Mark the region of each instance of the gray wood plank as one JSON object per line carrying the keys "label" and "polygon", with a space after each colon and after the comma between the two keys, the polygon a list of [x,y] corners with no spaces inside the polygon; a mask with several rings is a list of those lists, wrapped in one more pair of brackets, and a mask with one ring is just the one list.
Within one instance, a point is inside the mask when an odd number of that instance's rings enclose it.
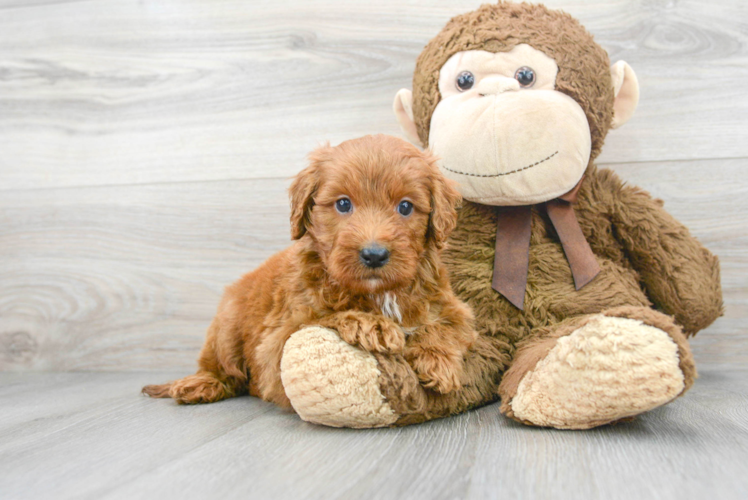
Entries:
{"label": "gray wood plank", "polygon": [[0,342],[0,369],[117,369],[131,370],[161,368],[194,369],[195,358],[224,287],[291,242],[284,180],[236,182],[97,188],[16,192],[0,198]]}
{"label": "gray wood plank", "polygon": [[[706,366],[693,389],[684,397],[633,422],[586,431],[560,431],[525,427],[502,418],[496,404],[455,417],[406,428],[355,431],[314,426],[255,398],[243,397],[211,405],[184,407],[170,401],[145,399],[137,393],[140,385],[168,374],[89,374],[22,374],[0,373],[0,423],[17,407],[26,422],[14,415],[16,432],[7,427],[0,431],[0,497],[18,499],[43,498],[284,498],[305,499],[388,498],[440,499],[444,498],[665,499],[700,498],[743,499],[748,493],[748,375],[745,368]],[[42,412],[32,403],[32,392],[46,407]]]}
{"label": "gray wood plank", "polygon": [[[17,424],[0,429],[0,498],[83,498],[91,495],[91,491],[112,488],[125,483],[134,477],[213,439],[267,411],[281,412],[269,404],[254,398],[238,398],[223,404],[187,407],[179,407],[172,402],[150,400],[138,394],[142,384],[165,381],[179,375],[174,373],[124,374],[79,373],[66,375],[70,385],[44,387],[43,381],[55,378],[55,374],[3,374],[0,383],[26,384],[30,392],[6,396],[0,414],[0,421],[5,421],[8,414]],[[25,415],[25,420],[19,422],[18,414]]]}
{"label": "gray wood plank", "polygon": [[[7,1],[0,17],[0,144],[0,189],[143,183],[267,177],[296,173],[308,151],[324,140],[338,141],[372,132],[400,133],[390,110],[393,97],[398,88],[409,86],[416,57],[425,43],[451,16],[477,7],[481,0],[404,2],[389,0],[368,4],[341,0],[256,2],[235,1],[168,0],[157,4],[116,0],[23,3]],[[551,0],[549,6],[563,8],[579,18],[615,58],[627,59],[637,71],[642,85],[642,106],[629,124],[610,135],[600,162],[607,163],[748,156],[745,134],[748,114],[748,96],[743,90],[748,82],[748,5],[740,0],[725,0],[717,7],[706,1]]]}

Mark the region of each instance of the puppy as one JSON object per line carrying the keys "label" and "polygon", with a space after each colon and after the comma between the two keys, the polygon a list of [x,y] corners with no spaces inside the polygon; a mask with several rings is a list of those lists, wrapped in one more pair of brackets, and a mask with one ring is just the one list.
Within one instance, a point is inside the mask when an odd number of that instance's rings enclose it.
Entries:
{"label": "puppy", "polygon": [[452,183],[443,177],[436,166],[434,157],[399,139],[381,134],[348,141],[336,147],[323,146],[310,154],[310,165],[298,175],[290,187],[293,246],[275,255],[227,289],[200,352],[198,373],[170,383],[143,387],[143,392],[153,397],[170,397],[181,403],[207,403],[246,393],[291,408],[281,382],[280,365],[284,344],[291,335],[305,326],[318,325],[334,329],[344,341],[371,352],[403,353],[425,387],[444,393],[460,388],[463,356],[476,338],[471,310],[454,296],[439,255],[456,221],[455,207],[461,198]]}

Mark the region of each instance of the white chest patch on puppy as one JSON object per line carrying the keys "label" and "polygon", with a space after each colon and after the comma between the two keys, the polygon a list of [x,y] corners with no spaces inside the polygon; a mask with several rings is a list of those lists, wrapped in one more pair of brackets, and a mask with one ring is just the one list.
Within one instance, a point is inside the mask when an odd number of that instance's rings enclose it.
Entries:
{"label": "white chest patch on puppy", "polygon": [[408,336],[412,335],[416,332],[417,328],[418,327],[403,327],[402,329],[406,336]]}
{"label": "white chest patch on puppy", "polygon": [[402,322],[402,314],[394,294],[390,292],[387,292],[376,297],[376,299],[379,307],[383,315],[392,319],[395,319],[398,323]]}

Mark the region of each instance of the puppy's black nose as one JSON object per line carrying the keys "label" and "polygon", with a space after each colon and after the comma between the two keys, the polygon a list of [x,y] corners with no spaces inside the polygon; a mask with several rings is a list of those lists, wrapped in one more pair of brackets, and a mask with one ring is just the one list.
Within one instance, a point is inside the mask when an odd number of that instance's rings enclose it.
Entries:
{"label": "puppy's black nose", "polygon": [[360,250],[360,259],[368,268],[376,268],[384,266],[387,262],[389,258],[389,252],[387,249],[377,245],[373,245]]}

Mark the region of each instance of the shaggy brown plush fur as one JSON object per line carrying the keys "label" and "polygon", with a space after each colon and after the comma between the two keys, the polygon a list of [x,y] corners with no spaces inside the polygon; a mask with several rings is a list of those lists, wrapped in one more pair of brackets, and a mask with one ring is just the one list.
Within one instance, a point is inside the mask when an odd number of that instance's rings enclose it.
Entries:
{"label": "shaggy brown plush fur", "polygon": [[[574,209],[582,230],[601,268],[599,275],[581,290],[575,290],[572,274],[555,230],[542,206],[533,208],[528,278],[524,310],[517,309],[491,287],[498,211],[495,207],[466,202],[459,212],[457,227],[452,234],[445,257],[455,293],[473,308],[480,337],[465,357],[465,386],[448,394],[439,394],[419,386],[414,372],[401,357],[382,354],[376,356],[381,371],[380,386],[388,404],[400,415],[399,426],[457,413],[502,397],[502,411],[513,418],[510,404],[520,380],[551,350],[557,339],[573,332],[595,314],[636,319],[666,332],[677,346],[686,390],[697,374],[686,338],[711,324],[723,312],[718,261],[679,223],[663,210],[663,203],[637,187],[625,185],[611,170],[598,170],[591,160]],[[575,99],[587,114],[592,136],[592,158],[598,155],[613,116],[613,97],[608,57],[579,23],[566,14],[549,10],[541,5],[500,3],[452,19],[428,45],[418,59],[413,85],[415,119],[422,142],[428,145],[430,117],[440,98],[437,84],[440,67],[456,52],[474,49],[504,51],[525,42],[553,57],[560,67],[555,87]]]}
{"label": "shaggy brown plush fur", "polygon": [[[722,312],[718,262],[678,223],[662,210],[661,203],[637,188],[625,186],[612,172],[593,168],[583,186],[575,209],[581,226],[600,264],[601,273],[589,284],[577,292],[560,243],[545,212],[534,211],[533,216],[528,283],[524,310],[517,309],[491,288],[497,208],[467,202],[458,212],[458,225],[450,239],[445,258],[456,294],[473,308],[479,337],[464,359],[465,385],[457,391],[447,394],[438,394],[420,387],[410,367],[397,356],[378,355],[381,390],[391,408],[401,415],[397,425],[410,424],[461,412],[493,401],[502,395],[502,411],[513,417],[509,405],[520,379],[555,345],[555,340],[581,327],[594,314],[636,319],[665,331],[677,345],[686,388],[692,385],[697,372],[684,333],[691,336],[715,320]],[[653,305],[666,314],[652,310]]]}
{"label": "shaggy brown plush fur", "polygon": [[[335,329],[345,341],[371,352],[396,354],[409,361],[417,381],[439,393],[447,393],[460,387],[463,355],[476,338],[471,311],[452,294],[447,274],[440,260],[441,250],[456,221],[455,205],[461,200],[453,185],[440,174],[432,156],[399,139],[381,135],[347,141],[336,147],[323,147],[311,154],[311,165],[297,177],[290,189],[292,204],[292,233],[297,242],[227,288],[200,355],[198,373],[172,383],[144,387],[143,392],[154,397],[172,397],[180,403],[209,403],[246,392],[285,407],[291,407],[280,379],[280,362],[286,339],[304,325],[319,325]],[[361,249],[374,243],[389,250],[389,260],[381,267],[371,268],[362,264]],[[354,207],[344,214],[335,208],[337,200],[348,198]],[[401,200],[409,200],[415,209],[405,216],[396,211]]]}

